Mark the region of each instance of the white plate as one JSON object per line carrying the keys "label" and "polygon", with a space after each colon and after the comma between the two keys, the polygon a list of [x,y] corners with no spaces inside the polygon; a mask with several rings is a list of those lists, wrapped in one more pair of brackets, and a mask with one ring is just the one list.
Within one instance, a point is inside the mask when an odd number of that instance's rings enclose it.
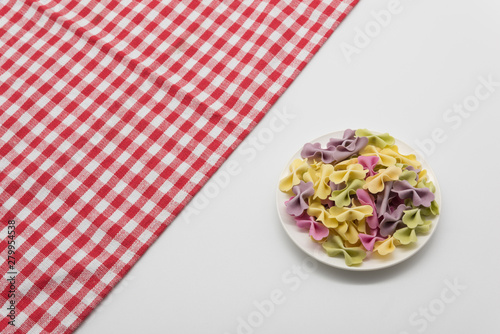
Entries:
{"label": "white plate", "polygon": [[[409,258],[420,250],[429,240],[433,234],[438,224],[439,214],[431,219],[432,223],[430,231],[426,234],[422,234],[418,235],[418,241],[407,246],[401,245],[396,247],[395,251],[385,256],[381,256],[376,253],[367,252],[367,256],[361,265],[355,266],[347,266],[343,257],[339,256],[335,257],[328,256],[320,244],[313,242],[309,236],[309,231],[297,227],[294,219],[286,212],[286,208],[284,202],[289,199],[289,195],[282,193],[277,185],[277,191],[276,196],[278,212],[282,225],[289,236],[297,246],[310,256],[321,262],[334,267],[354,271],[367,271],[385,268],[395,265]],[[427,170],[430,179],[434,184],[436,188],[435,199],[441,210],[441,194],[438,182],[434,173],[423,157],[410,146],[396,138],[396,144],[399,148],[400,153],[405,154],[415,154],[417,158],[422,164],[422,168]],[[342,138],[344,131],[338,131],[323,136],[311,141],[311,143],[318,142],[324,147],[330,138]],[[300,158],[301,147],[290,160],[285,167],[280,177],[280,180],[289,173],[289,166],[293,160]],[[378,134],[378,132],[372,132]]]}

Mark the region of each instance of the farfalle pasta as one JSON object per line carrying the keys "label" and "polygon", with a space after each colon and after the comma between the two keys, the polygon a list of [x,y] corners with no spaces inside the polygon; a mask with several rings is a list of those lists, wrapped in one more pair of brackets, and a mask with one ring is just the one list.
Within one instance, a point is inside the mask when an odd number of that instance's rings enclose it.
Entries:
{"label": "farfalle pasta", "polygon": [[397,248],[416,242],[419,235],[429,231],[432,223],[431,218],[439,214],[439,206],[435,199],[436,188],[427,173],[415,156],[400,153],[393,137],[388,134],[375,134],[365,129],[358,130],[346,130],[342,138],[331,138],[324,148],[320,143],[306,143],[301,152],[301,159],[295,159],[289,167],[289,172],[280,182],[280,190],[290,196],[285,203],[287,212],[295,220],[298,227],[308,231],[313,242],[320,243],[328,256],[343,256],[348,266],[360,265],[365,260],[369,260],[371,252],[385,257]]}

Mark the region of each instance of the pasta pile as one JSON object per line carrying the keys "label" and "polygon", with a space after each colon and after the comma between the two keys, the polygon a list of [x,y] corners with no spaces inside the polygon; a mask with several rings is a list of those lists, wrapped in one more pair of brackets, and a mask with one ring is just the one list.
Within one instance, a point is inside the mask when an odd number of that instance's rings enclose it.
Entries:
{"label": "pasta pile", "polygon": [[417,235],[428,232],[431,226],[430,218],[439,214],[439,208],[435,198],[435,186],[429,179],[426,171],[414,155],[404,155],[400,153],[393,137],[388,134],[376,135],[365,129],[353,130],[347,129],[341,139],[331,138],[325,148],[319,143],[308,143],[304,145],[301,154],[302,159],[295,159],[289,167],[289,173],[280,182],[279,187],[282,192],[289,194],[291,198],[285,202],[287,213],[293,217],[298,227],[308,230],[312,240],[321,244],[323,248],[329,256],[344,256],[346,265],[351,266],[361,264],[369,252],[375,252],[384,256],[394,251],[396,246],[409,244],[417,241]]}

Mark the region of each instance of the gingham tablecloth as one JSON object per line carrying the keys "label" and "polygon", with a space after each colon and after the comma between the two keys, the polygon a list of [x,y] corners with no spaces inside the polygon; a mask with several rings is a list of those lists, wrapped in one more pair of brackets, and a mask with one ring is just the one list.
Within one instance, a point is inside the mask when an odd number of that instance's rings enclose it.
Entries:
{"label": "gingham tablecloth", "polygon": [[[1,333],[71,333],[132,266],[258,122],[358,0],[208,1],[102,1],[0,0],[0,189]],[[9,308],[13,300],[15,304],[14,326]],[[15,240],[14,247],[8,247],[8,240]],[[13,286],[16,296],[8,297]]]}

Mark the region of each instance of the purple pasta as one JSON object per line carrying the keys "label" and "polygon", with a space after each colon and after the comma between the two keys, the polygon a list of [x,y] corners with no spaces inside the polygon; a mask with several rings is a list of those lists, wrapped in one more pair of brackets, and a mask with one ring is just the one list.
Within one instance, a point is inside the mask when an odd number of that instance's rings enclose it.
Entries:
{"label": "purple pasta", "polygon": [[325,163],[331,163],[335,161],[334,154],[334,149],[327,147],[326,149],[321,147],[321,143],[306,143],[303,148],[301,152],[301,158],[321,159]]}
{"label": "purple pasta", "polygon": [[412,202],[414,206],[419,206],[430,207],[432,202],[435,198],[435,196],[429,188],[416,188],[410,185],[408,181],[404,180],[405,181],[395,181],[392,188],[392,192],[397,194],[399,198],[403,199],[407,199],[409,198]]}
{"label": "purple pasta", "polygon": [[338,139],[334,138],[330,139],[327,145],[327,148],[334,149],[333,155],[334,161],[341,161],[348,158],[353,155],[357,153],[367,146],[368,142],[368,138],[364,137],[355,137],[355,130],[347,129],[344,133],[343,139]]}
{"label": "purple pasta", "polygon": [[377,194],[376,202],[377,206],[377,212],[379,217],[383,217],[381,216],[388,210],[389,204],[396,195],[391,193],[391,191],[394,181],[390,181],[386,183],[383,191]]}
{"label": "purple pasta", "polygon": [[312,182],[305,183],[304,181],[300,181],[300,183],[292,188],[292,191],[297,195],[286,202],[286,209],[287,213],[293,216],[299,216],[307,209],[309,205],[308,200],[309,197],[314,195],[314,188]]}
{"label": "purple pasta", "polygon": [[398,225],[402,224],[403,211],[407,209],[407,208],[404,204],[400,204],[393,212],[386,212],[383,214],[383,218],[379,226],[380,228],[380,236],[386,237],[394,233],[398,226]]}
{"label": "purple pasta", "polygon": [[332,190],[333,191],[337,191],[345,188],[346,186],[345,182],[340,182],[342,183],[337,184],[331,181],[330,180],[329,185]]}

